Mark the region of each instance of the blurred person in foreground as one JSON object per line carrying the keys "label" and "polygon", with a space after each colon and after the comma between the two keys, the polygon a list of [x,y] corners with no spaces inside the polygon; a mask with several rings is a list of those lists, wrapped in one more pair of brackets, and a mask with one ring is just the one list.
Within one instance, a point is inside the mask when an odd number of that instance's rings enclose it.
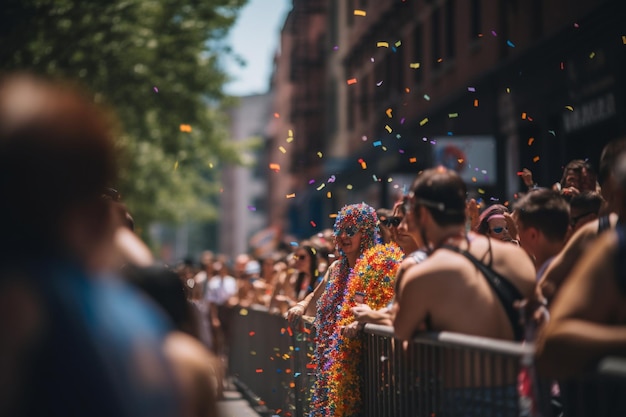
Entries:
{"label": "blurred person in foreground", "polygon": [[394,330],[397,338],[408,341],[418,331],[449,331],[508,340],[521,340],[523,333],[514,303],[531,295],[534,287],[534,268],[529,258],[518,246],[466,231],[465,217],[466,203],[466,187],[463,181],[455,172],[442,167],[425,170],[415,180],[412,187],[410,215],[424,241],[429,244],[431,253],[428,258],[407,270],[396,292],[397,303],[394,308]]}
{"label": "blurred person in foreground", "polygon": [[0,190],[6,198],[0,209],[0,369],[0,416],[176,416],[183,412],[178,396],[180,392],[162,347],[169,327],[164,316],[129,286],[114,276],[120,265],[114,238],[123,221],[111,204],[101,197],[103,190],[116,179],[115,155],[110,118],[74,88],[25,75],[12,75],[0,80]]}

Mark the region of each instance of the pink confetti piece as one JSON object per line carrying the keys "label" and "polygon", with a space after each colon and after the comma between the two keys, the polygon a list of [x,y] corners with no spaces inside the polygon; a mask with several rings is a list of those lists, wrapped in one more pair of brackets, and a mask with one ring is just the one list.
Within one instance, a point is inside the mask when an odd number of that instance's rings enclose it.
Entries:
{"label": "pink confetti piece", "polygon": [[159,91],[157,87],[155,86],[154,85],[153,89],[155,93],[158,93]]}

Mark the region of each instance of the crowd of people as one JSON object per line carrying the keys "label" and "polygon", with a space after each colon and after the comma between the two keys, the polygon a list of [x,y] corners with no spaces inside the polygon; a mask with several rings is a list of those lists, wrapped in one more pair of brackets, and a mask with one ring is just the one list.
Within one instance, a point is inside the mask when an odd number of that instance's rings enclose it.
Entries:
{"label": "crowd of people", "polygon": [[450,331],[504,340],[537,342],[537,369],[547,377],[564,378],[591,370],[603,356],[626,353],[626,231],[620,222],[626,211],[626,140],[611,141],[602,153],[597,174],[590,163],[578,159],[565,166],[561,181],[545,188],[534,183],[530,170],[521,173],[528,190],[511,205],[482,207],[469,197],[466,185],[456,172],[439,166],[418,173],[409,191],[388,209],[357,202],[343,207],[338,213],[333,228],[263,257],[241,254],[234,259],[205,251],[198,266],[188,261],[172,267],[157,266],[149,250],[133,232],[133,220],[112,188],[117,173],[115,147],[109,117],[76,89],[24,75],[7,77],[0,84],[0,187],[9,200],[0,206],[3,235],[0,251],[0,386],[0,416],[58,415],[123,416],[213,416],[223,388],[232,307],[262,306],[295,324],[308,316],[316,329],[315,349],[316,379],[311,416],[348,416],[360,413],[358,335],[366,323],[391,325],[397,338],[405,342],[421,331]]}

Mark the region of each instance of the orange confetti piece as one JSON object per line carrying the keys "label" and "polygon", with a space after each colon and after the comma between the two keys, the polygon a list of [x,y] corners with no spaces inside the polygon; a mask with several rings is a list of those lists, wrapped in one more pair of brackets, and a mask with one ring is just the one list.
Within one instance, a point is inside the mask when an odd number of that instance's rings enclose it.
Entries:
{"label": "orange confetti piece", "polygon": [[286,197],[287,199],[291,198],[295,198],[296,194],[294,193],[290,194],[287,194]]}
{"label": "orange confetti piece", "polygon": [[255,332],[254,331],[250,331],[249,334],[249,336],[254,336],[255,334]]}
{"label": "orange confetti piece", "polygon": [[409,162],[411,163],[415,163],[417,162],[417,158],[415,157],[411,157],[410,159],[409,157]]}
{"label": "orange confetti piece", "polygon": [[274,113],[274,117],[276,118],[280,118],[280,117],[279,113]]}
{"label": "orange confetti piece", "polygon": [[527,117],[527,113],[523,112],[521,115],[521,117],[524,121]]}
{"label": "orange confetti piece", "polygon": [[294,382],[290,382],[289,386],[291,387],[289,388],[294,388],[295,387],[295,383]]}
{"label": "orange confetti piece", "polygon": [[316,369],[316,365],[312,363],[310,363],[306,365],[306,368],[309,369]]}
{"label": "orange confetti piece", "polygon": [[464,161],[464,159],[462,158],[458,158],[457,160],[459,164],[462,164]]}
{"label": "orange confetti piece", "polygon": [[534,161],[535,163],[539,161],[540,159],[540,157],[539,156],[535,156],[533,159],[533,163]]}
{"label": "orange confetti piece", "polygon": [[355,11],[354,9],[354,15],[357,16],[366,16],[366,11],[362,10],[360,10],[356,9]]}
{"label": "orange confetti piece", "polygon": [[185,132],[190,133],[192,130],[191,126],[187,124],[181,124],[180,126],[180,130],[181,132]]}
{"label": "orange confetti piece", "polygon": [[292,327],[287,327],[287,330],[290,336],[293,336],[293,332],[291,328]]}
{"label": "orange confetti piece", "polygon": [[477,181],[476,177],[473,177],[471,178],[472,182],[477,182]]}
{"label": "orange confetti piece", "polygon": [[533,138],[535,137],[532,137],[528,139],[528,146],[531,146],[533,144],[535,139]]}
{"label": "orange confetti piece", "polygon": [[327,198],[330,198],[328,199],[332,198],[332,193],[333,192],[329,191],[327,193]]}
{"label": "orange confetti piece", "polygon": [[622,41],[625,46],[626,44],[626,35],[622,35]]}
{"label": "orange confetti piece", "polygon": [[279,172],[280,170],[280,165],[276,163],[270,163],[269,166],[270,170],[272,170],[276,172]]}
{"label": "orange confetti piece", "polygon": [[347,80],[347,84],[350,85],[355,84],[357,83],[357,79],[356,78],[352,78],[352,79]]}
{"label": "orange confetti piece", "polygon": [[387,110],[385,112],[388,118],[392,118],[392,108],[387,108]]}
{"label": "orange confetti piece", "polygon": [[474,99],[474,100],[473,106],[475,107],[479,107],[479,101],[478,99]]}

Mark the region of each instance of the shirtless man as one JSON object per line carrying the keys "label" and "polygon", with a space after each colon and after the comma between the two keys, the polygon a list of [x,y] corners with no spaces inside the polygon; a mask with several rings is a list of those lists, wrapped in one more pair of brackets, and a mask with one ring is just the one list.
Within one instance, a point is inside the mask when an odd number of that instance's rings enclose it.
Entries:
{"label": "shirtless man", "polygon": [[425,171],[417,177],[412,187],[411,209],[410,213],[423,239],[431,245],[433,250],[429,258],[407,270],[397,292],[397,303],[394,316],[394,331],[397,338],[408,341],[418,330],[449,331],[509,340],[520,337],[521,329],[514,329],[512,322],[518,323],[516,317],[509,317],[503,303],[491,287],[483,273],[464,255],[456,250],[467,251],[499,274],[504,285],[511,284],[506,290],[515,295],[505,304],[513,316],[516,312],[512,307],[514,300],[532,295],[535,281],[533,263],[520,247],[475,234],[466,234],[465,218],[466,198],[466,187],[462,179],[453,171],[439,167]]}

